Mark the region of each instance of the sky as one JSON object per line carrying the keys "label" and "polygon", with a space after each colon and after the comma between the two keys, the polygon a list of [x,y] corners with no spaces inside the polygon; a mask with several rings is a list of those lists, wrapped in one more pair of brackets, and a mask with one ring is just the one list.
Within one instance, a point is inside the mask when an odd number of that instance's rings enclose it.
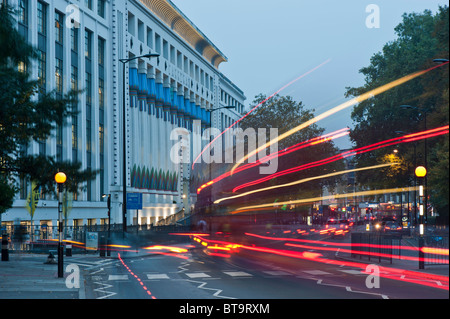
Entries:
{"label": "sky", "polygon": [[[364,76],[358,72],[361,68],[369,65],[371,56],[381,51],[384,45],[396,38],[394,29],[402,20],[402,14],[415,12],[420,13],[427,9],[436,12],[439,6],[448,5],[450,1],[440,0],[306,0],[171,0],[218,48],[229,60],[219,65],[219,70],[243,91],[247,99],[245,103],[247,110],[257,94],[269,96],[294,80],[299,79],[281,91],[279,95],[288,95],[297,101],[302,101],[306,109],[314,109],[316,116],[346,101],[344,95],[347,87],[356,87],[364,85]],[[328,133],[344,127],[352,127],[351,107],[317,123]],[[336,145],[342,149],[351,147],[350,140],[343,138],[335,141]]]}

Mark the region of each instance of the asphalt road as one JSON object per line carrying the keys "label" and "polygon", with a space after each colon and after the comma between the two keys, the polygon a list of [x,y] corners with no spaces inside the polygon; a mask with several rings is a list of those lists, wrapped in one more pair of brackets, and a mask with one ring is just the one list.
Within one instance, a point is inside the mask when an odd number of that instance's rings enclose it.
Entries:
{"label": "asphalt road", "polygon": [[[375,279],[368,278],[368,274],[361,271],[361,267],[336,263],[330,256],[325,256],[321,262],[310,260],[256,253],[252,251],[245,251],[226,257],[206,255],[204,249],[195,249],[183,254],[160,255],[117,260],[93,267],[84,268],[86,299],[167,299],[178,300],[211,299],[229,300],[238,299],[253,300],[276,299],[412,299],[417,298],[448,299],[448,290],[428,286],[424,279],[413,282],[404,281],[401,274],[393,273],[384,273],[377,283]],[[367,286],[367,281],[375,285],[372,289]],[[433,280],[427,280],[432,284],[437,285]]]}

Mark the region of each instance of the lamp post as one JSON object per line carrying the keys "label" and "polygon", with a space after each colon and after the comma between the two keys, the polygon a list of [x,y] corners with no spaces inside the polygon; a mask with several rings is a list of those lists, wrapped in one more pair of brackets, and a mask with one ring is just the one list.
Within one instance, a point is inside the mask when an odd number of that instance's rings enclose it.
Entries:
{"label": "lamp post", "polygon": [[110,243],[110,237],[111,219],[111,194],[103,194],[102,196],[103,198],[107,197],[108,218],[108,230],[107,247],[107,256],[110,256],[110,251],[109,247]]}
{"label": "lamp post", "polygon": [[127,212],[126,201],[127,188],[126,167],[126,108],[125,85],[125,78],[126,64],[131,61],[140,58],[144,58],[159,57],[159,54],[144,54],[146,55],[137,56],[130,58],[123,58],[118,60],[123,64],[123,94],[123,137],[122,135],[123,141],[123,199],[122,209],[123,229],[124,237],[127,230],[126,222],[127,224],[127,215],[126,217]]}
{"label": "lamp post", "polygon": [[[415,112],[419,112],[419,116],[423,115],[424,119],[424,131],[428,130],[427,129],[427,113],[431,110],[427,109],[421,110],[417,107],[408,105],[401,105],[400,107],[404,109],[413,109],[417,111]],[[428,167],[427,157],[427,138],[425,138],[424,141],[424,156],[423,161],[424,167]],[[424,187],[427,188],[427,178],[425,175],[424,180]],[[425,222],[427,219],[427,210],[425,209]],[[425,196],[425,207],[426,209],[427,207],[427,199]]]}
{"label": "lamp post", "polygon": [[[212,124],[212,116],[211,116],[213,112],[222,109],[235,109],[236,107],[232,105],[228,105],[230,106],[226,106],[218,107],[213,109],[205,110],[210,113],[211,119],[211,126]],[[209,197],[207,203],[207,205],[212,205],[212,195],[213,197],[212,189],[212,185],[209,189]],[[212,166],[210,162],[209,167],[209,179],[211,182],[212,178]],[[210,135],[210,143],[213,141]],[[211,222],[209,222],[209,227],[211,227]],[[211,214],[210,217],[211,219]]]}
{"label": "lamp post", "polygon": [[65,183],[66,179],[66,175],[62,172],[58,172],[55,176],[55,181],[57,182],[58,188],[57,192],[58,194],[58,231],[59,235],[58,240],[58,278],[63,278],[64,276],[63,265],[63,253],[62,234],[63,230],[62,211],[62,196],[63,184]]}
{"label": "lamp post", "polygon": [[424,269],[424,254],[423,250],[424,244],[424,211],[427,207],[423,208],[426,203],[425,199],[426,197],[426,189],[423,184],[427,172],[425,166],[419,166],[415,169],[415,173],[419,180],[419,206],[420,204],[419,211],[419,269]]}
{"label": "lamp post", "polygon": [[[417,177],[414,173],[414,180],[413,184],[414,188],[413,194],[414,200],[414,213],[413,218],[410,218],[409,208],[408,211],[408,218],[410,226],[410,229],[412,224],[414,225],[414,228],[417,224],[417,193],[416,189],[417,183]],[[416,152],[416,145],[417,141],[414,141],[413,146],[414,150],[413,163],[413,168],[417,167]],[[395,131],[395,133],[399,135],[403,135],[407,134],[406,132],[402,131]],[[409,191],[408,193],[408,199],[409,197]],[[409,204],[409,199],[408,202]]]}

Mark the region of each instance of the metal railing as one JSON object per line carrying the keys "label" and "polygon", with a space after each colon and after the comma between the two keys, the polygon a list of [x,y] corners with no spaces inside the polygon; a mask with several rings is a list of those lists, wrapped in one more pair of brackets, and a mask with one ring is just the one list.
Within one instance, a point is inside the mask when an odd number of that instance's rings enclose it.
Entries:
{"label": "metal railing", "polygon": [[425,265],[438,265],[449,264],[449,237],[442,235],[428,235],[424,237],[424,242],[425,246],[423,250],[424,252],[424,259]]}
{"label": "metal railing", "polygon": [[369,261],[378,259],[379,263],[383,259],[387,259],[392,264],[394,258],[401,259],[401,241],[402,239],[400,235],[396,235],[377,233],[351,233],[351,256],[355,258],[359,256],[360,259],[364,258],[368,258]]}
{"label": "metal railing", "polygon": [[[19,225],[21,226],[8,226],[4,227],[2,237],[8,238],[8,249],[12,251],[33,252],[47,252],[56,248],[58,244],[58,238],[59,234],[57,226],[34,226],[33,229],[29,226]],[[74,252],[86,252],[86,237],[88,232],[97,232],[99,236],[107,236],[108,232],[113,237],[121,237],[123,230],[122,224],[111,224],[110,228],[107,224],[105,225],[65,226],[62,233],[64,239],[63,244],[67,245],[71,245]],[[182,232],[190,230],[190,226],[170,225],[164,225],[156,226],[148,224],[146,225],[131,225],[127,227],[127,234],[131,234],[134,236],[145,236],[151,233],[159,233]]]}

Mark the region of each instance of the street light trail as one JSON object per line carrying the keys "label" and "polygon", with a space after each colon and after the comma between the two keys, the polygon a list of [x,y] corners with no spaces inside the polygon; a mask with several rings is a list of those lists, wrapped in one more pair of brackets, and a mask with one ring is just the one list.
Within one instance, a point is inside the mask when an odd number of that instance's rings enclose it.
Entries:
{"label": "street light trail", "polygon": [[[388,189],[374,190],[354,192],[349,195],[356,196],[367,196],[383,194],[396,193],[415,191],[419,190],[419,186],[414,187],[392,188]],[[299,204],[304,203],[317,202],[323,200],[335,199],[348,197],[349,196],[348,192],[343,194],[338,194],[316,197],[309,198],[297,200],[293,200],[282,202],[277,202],[277,205],[283,206],[281,205]],[[257,205],[254,205],[238,208],[230,214],[236,214],[243,210],[263,208],[266,207],[273,207],[274,203],[272,202],[270,203],[261,204]]]}
{"label": "street light trail", "polygon": [[205,147],[196,158],[193,162],[192,166],[192,170],[193,170],[195,165],[199,159],[208,148],[222,135],[234,126],[241,121],[256,109],[273,97],[278,94],[282,91],[302,78],[323,66],[331,61],[331,59],[328,59],[319,65],[308,71],[285,85],[254,107],[247,113],[227,128],[217,136],[208,144]]}
{"label": "street light trail", "polygon": [[418,140],[437,136],[449,133],[449,125],[445,126],[404,136],[386,140],[365,146],[352,150],[344,152],[334,156],[323,159],[318,161],[305,164],[282,171],[267,176],[238,186],[233,189],[233,193],[241,189],[259,184],[277,177],[286,175],[310,168],[328,164],[341,159],[375,150],[377,149],[402,143],[406,143]]}
{"label": "street light trail", "polygon": [[388,164],[383,164],[366,167],[341,171],[307,178],[284,184],[267,187],[250,191],[233,196],[228,197],[219,199],[214,202],[215,205],[223,201],[237,198],[241,197],[260,192],[271,190],[278,188],[287,187],[295,185],[318,179],[326,178],[339,175],[360,171],[385,167],[394,165],[398,165],[400,163],[386,163]]}
{"label": "street light trail", "polygon": [[[270,248],[262,246],[248,245],[243,245],[229,242],[208,240],[203,238],[196,238],[196,242],[200,242],[207,248],[211,243],[224,245],[226,247],[232,247],[229,253],[234,253],[233,249],[242,250],[247,250],[267,254],[314,261],[321,263],[331,264],[342,267],[343,266],[359,268],[361,269],[361,273],[366,273],[368,264],[359,262],[347,261],[343,261],[326,258],[322,254],[314,252],[289,250],[284,249]],[[397,268],[389,267],[379,266],[380,271],[379,276],[390,279],[422,285],[440,289],[448,290],[448,276],[425,273]],[[285,245],[294,248],[311,248],[309,247],[301,247],[298,245]],[[246,236],[266,237],[253,234],[245,233]],[[321,247],[322,250],[330,250],[330,248]],[[291,237],[287,240],[293,240]]]}
{"label": "street light trail", "polygon": [[393,88],[403,84],[424,74],[443,65],[438,65],[428,69],[416,72],[400,78],[391,82],[369,91],[339,105],[325,112],[306,122],[301,124],[294,128],[284,133],[260,147],[246,155],[242,158],[235,164],[231,170],[231,174],[233,174],[237,167],[246,160],[250,157],[258,153],[264,149],[275,143],[277,143],[281,140],[313,124],[338,112],[343,110],[358,103],[362,102],[370,98],[385,92]]}
{"label": "street light trail", "polygon": [[[330,133],[317,137],[311,139],[297,144],[289,147],[283,150],[272,153],[264,157],[258,161],[254,163],[248,163],[242,166],[238,167],[235,173],[241,172],[248,169],[259,165],[272,159],[276,157],[278,158],[291,153],[307,147],[315,145],[335,139],[349,134],[349,128],[344,128],[331,133]],[[231,175],[230,171],[225,173],[206,183],[197,189],[197,194],[199,194],[202,190],[208,186],[221,180]]]}

